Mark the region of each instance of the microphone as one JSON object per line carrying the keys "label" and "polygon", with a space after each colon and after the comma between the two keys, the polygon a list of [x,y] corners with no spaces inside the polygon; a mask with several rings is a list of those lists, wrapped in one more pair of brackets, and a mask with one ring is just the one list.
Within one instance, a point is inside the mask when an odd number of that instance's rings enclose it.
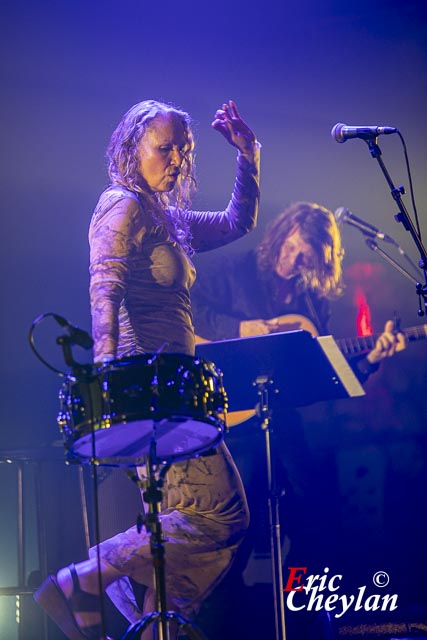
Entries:
{"label": "microphone", "polygon": [[56,314],[52,314],[54,318],[58,323],[61,326],[67,329],[69,333],[71,341],[75,344],[87,350],[91,349],[94,343],[92,336],[87,332],[71,324],[64,318]]}
{"label": "microphone", "polygon": [[348,126],[342,123],[338,123],[331,129],[331,135],[334,140],[340,143],[343,143],[347,140],[353,138],[360,138],[366,140],[371,140],[376,138],[380,135],[388,135],[398,132],[397,128],[391,127],[369,126]]}
{"label": "microphone", "polygon": [[349,210],[344,207],[339,207],[333,214],[338,225],[345,223],[357,228],[365,235],[372,238],[383,240],[392,244],[397,245],[396,241],[391,237],[374,226],[364,221],[353,214]]}

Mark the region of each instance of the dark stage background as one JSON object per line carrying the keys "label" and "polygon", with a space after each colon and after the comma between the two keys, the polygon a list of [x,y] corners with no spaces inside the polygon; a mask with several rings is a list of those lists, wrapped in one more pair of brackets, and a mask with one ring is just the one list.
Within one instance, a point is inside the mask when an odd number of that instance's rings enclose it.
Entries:
{"label": "dark stage background", "polygon": [[[267,223],[293,200],[316,200],[333,210],[342,205],[394,237],[415,262],[419,258],[408,233],[394,219],[396,208],[379,168],[361,139],[338,145],[329,134],[334,123],[398,126],[407,143],[422,231],[426,234],[427,52],[427,9],[423,0],[346,0],[295,0],[217,3],[131,0],[82,2],[4,0],[1,4],[2,237],[1,266],[3,307],[1,316],[0,487],[0,588],[18,585],[17,534],[17,478],[23,470],[25,561],[21,587],[33,586],[39,579],[38,536],[46,527],[47,567],[51,571],[86,554],[78,468],[65,466],[56,417],[59,379],[36,359],[30,349],[27,334],[34,317],[50,310],[89,330],[87,229],[93,208],[107,181],[103,154],[111,132],[126,109],[142,99],[155,98],[171,102],[189,111],[195,121],[199,192],[194,204],[199,208],[221,208],[226,204],[233,185],[235,153],[210,126],[213,114],[223,101],[233,98],[262,143],[262,196],[259,229],[222,252],[232,252],[256,245]],[[351,587],[370,583],[376,570],[390,573],[390,593],[399,593],[401,615],[413,615],[413,607],[425,604],[427,456],[426,437],[426,342],[417,342],[384,366],[367,385],[363,399],[318,404],[303,411],[296,437],[304,444],[301,449],[284,446],[289,459],[312,491],[285,511],[286,530],[293,539],[305,539],[307,554],[297,558],[344,574]],[[336,336],[356,335],[356,294],[361,288],[370,306],[375,332],[396,311],[405,327],[421,323],[414,286],[367,247],[359,231],[343,227],[347,290],[334,309],[333,330]],[[210,639],[272,637],[271,589],[257,575],[239,588],[239,565],[201,611],[200,623]],[[379,138],[383,158],[395,184],[410,187],[398,136]],[[51,362],[62,367],[62,355],[55,342],[61,328],[47,321],[35,332],[38,347]],[[0,638],[18,639],[14,591],[0,597]],[[26,640],[41,639],[41,616],[32,608],[30,595],[22,597],[21,612]],[[252,426],[233,430],[229,442],[243,466]],[[221,258],[221,251],[197,259],[198,268]],[[37,480],[41,487],[42,504],[35,504]],[[296,614],[289,616],[290,630],[300,623]],[[262,449],[256,443],[259,467],[264,464]],[[412,212],[408,194],[404,202]]]}

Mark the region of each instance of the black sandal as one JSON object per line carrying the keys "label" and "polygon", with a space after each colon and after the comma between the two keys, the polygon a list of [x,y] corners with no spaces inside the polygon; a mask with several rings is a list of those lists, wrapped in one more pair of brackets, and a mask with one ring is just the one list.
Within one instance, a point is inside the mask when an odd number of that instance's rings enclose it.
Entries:
{"label": "black sandal", "polygon": [[71,597],[67,598],[57,582],[56,576],[50,575],[41,585],[34,595],[34,599],[70,640],[101,640],[102,636],[102,624],[91,625],[83,628],[78,625],[75,616],[76,612],[83,613],[88,612],[101,611],[100,600],[99,596],[85,592],[81,589],[77,573],[73,563],[67,567],[71,575],[73,586],[73,591]]}

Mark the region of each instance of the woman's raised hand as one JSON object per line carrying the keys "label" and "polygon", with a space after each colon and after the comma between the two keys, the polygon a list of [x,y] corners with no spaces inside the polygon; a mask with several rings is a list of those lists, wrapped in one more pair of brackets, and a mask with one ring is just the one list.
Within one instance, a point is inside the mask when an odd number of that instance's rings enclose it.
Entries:
{"label": "woman's raised hand", "polygon": [[216,111],[212,125],[212,127],[221,133],[231,145],[235,146],[241,153],[245,154],[252,153],[256,139],[255,135],[248,125],[246,124],[240,116],[234,101],[230,100],[228,103],[224,103],[221,108]]}

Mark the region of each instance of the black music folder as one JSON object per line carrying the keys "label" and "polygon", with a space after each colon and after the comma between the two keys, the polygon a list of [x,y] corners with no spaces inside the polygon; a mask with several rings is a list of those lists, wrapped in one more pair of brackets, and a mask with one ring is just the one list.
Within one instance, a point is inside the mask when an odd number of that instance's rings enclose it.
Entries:
{"label": "black music folder", "polygon": [[318,401],[361,396],[365,395],[363,388],[332,336],[313,337],[307,331],[298,330],[284,333],[276,333],[253,337],[203,343],[196,346],[196,356],[214,363],[223,375],[223,381],[229,403],[229,411],[238,411],[253,408],[258,401],[255,381],[260,377],[271,379],[278,391],[277,398],[281,406],[295,407],[308,405]]}

